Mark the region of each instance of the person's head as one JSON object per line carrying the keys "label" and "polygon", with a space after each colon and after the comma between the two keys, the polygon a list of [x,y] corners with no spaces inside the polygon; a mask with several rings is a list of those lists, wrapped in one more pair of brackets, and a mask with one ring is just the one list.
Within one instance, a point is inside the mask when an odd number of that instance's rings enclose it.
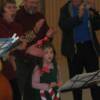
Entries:
{"label": "person's head", "polygon": [[82,0],[71,0],[71,1],[74,6],[78,6],[84,1]]}
{"label": "person's head", "polygon": [[10,18],[8,17],[14,18],[16,14],[17,9],[15,0],[4,0],[2,3],[1,10],[0,8],[1,16],[3,17],[7,17]]}
{"label": "person's head", "polygon": [[49,64],[50,63],[54,63],[55,61],[55,51],[53,45],[52,45],[49,43],[47,43],[47,44],[43,46],[44,53],[43,60],[42,61]]}
{"label": "person's head", "polygon": [[24,7],[28,12],[33,13],[39,8],[39,0],[24,0]]}

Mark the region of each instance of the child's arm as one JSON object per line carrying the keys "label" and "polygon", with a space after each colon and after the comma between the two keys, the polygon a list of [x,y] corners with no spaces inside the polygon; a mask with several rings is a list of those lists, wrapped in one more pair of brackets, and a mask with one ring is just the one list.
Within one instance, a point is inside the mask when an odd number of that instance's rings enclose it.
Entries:
{"label": "child's arm", "polygon": [[57,69],[57,80],[60,81],[61,81],[61,75],[60,66],[58,64]]}
{"label": "child's arm", "polygon": [[36,89],[44,90],[48,90],[49,86],[49,84],[45,83],[40,83],[40,79],[41,73],[38,67],[36,67],[32,75],[32,87]]}
{"label": "child's arm", "polygon": [[61,75],[60,66],[58,64],[57,69],[57,85],[58,87],[62,86]]}

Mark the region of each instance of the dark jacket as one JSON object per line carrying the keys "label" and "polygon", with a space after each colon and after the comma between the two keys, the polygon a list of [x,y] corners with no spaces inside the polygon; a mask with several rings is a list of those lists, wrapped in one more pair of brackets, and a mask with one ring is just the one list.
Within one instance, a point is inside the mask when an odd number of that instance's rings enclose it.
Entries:
{"label": "dark jacket", "polygon": [[[19,87],[22,94],[24,91],[24,87],[25,89],[29,86],[26,86],[30,84],[31,87],[31,77],[32,71],[34,68],[36,63],[38,63],[37,59],[38,60],[39,58],[38,57],[26,54],[25,51],[18,51],[14,52],[15,57],[16,55],[17,72],[16,72],[18,79]],[[21,7],[18,11],[15,19],[17,22],[21,24],[24,30],[24,32],[32,31],[37,22],[42,19],[45,19],[43,14],[39,12],[33,13],[35,14],[30,14],[27,12],[26,11],[24,8],[25,7]],[[32,41],[33,42],[29,44],[29,46],[34,44],[35,43],[39,40],[45,37],[47,32],[49,28],[49,27],[46,22],[46,20],[43,25],[40,29],[36,36],[36,38]],[[25,82],[27,81],[30,83]],[[27,92],[29,92],[28,90]]]}
{"label": "dark jacket", "polygon": [[[78,16],[72,17],[71,11],[70,7],[71,9],[71,2],[69,2],[65,4],[61,9],[60,14],[59,25],[62,31],[62,41],[61,50],[63,55],[68,57],[72,57],[74,55],[75,51],[75,45],[73,37],[74,37],[73,35],[74,31],[73,33],[74,26],[75,27],[81,24],[81,20]],[[90,24],[91,28],[90,27],[91,31],[91,36],[93,44],[97,54],[100,55],[100,44],[98,44],[96,37],[95,30],[100,29],[100,15],[94,12],[94,16],[91,16],[90,14],[90,22],[91,26]]]}
{"label": "dark jacket", "polygon": [[[38,12],[34,13],[35,14],[30,14],[27,12],[26,11],[24,8],[25,7],[21,7],[17,12],[15,20],[22,25],[24,32],[25,33],[26,32],[27,33],[29,31],[33,30],[34,27],[39,20],[44,19],[46,20],[44,16],[42,13]],[[43,38],[46,34],[49,28],[49,26],[48,26],[46,21],[45,21],[43,25],[37,34],[37,36],[35,40],[38,40]]]}

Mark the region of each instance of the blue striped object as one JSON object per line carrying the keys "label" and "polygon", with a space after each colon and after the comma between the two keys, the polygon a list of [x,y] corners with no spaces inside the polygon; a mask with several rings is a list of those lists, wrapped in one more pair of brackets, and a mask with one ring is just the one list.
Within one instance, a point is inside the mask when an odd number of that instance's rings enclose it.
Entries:
{"label": "blue striped object", "polygon": [[10,38],[0,38],[0,57],[4,57],[2,56],[6,55],[7,51],[8,53],[10,49],[13,48],[14,42],[15,44],[18,39],[19,38],[15,36],[17,35],[14,35]]}

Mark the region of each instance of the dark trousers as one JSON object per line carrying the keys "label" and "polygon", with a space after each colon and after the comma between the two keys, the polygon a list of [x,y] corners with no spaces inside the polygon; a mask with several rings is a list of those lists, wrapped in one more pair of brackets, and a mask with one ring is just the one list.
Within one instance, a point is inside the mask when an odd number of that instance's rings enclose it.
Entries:
{"label": "dark trousers", "polygon": [[[83,43],[78,43],[77,46],[77,51],[73,57],[74,58],[70,59],[68,58],[69,69],[70,77],[71,78],[77,74],[79,74],[83,73],[83,71],[84,67],[86,71],[89,72],[93,72],[98,70],[99,69],[98,58],[91,42],[89,41],[87,42],[86,42],[82,44]],[[91,90],[92,99],[95,100],[99,100],[100,98],[100,88],[95,85],[94,87],[90,88]],[[74,100],[82,100],[82,90],[80,89],[75,90],[73,92]]]}
{"label": "dark trousers", "polygon": [[12,88],[13,96],[13,100],[21,100],[21,96],[18,86],[18,84],[16,79],[12,79],[14,80],[10,80],[10,83]]}

